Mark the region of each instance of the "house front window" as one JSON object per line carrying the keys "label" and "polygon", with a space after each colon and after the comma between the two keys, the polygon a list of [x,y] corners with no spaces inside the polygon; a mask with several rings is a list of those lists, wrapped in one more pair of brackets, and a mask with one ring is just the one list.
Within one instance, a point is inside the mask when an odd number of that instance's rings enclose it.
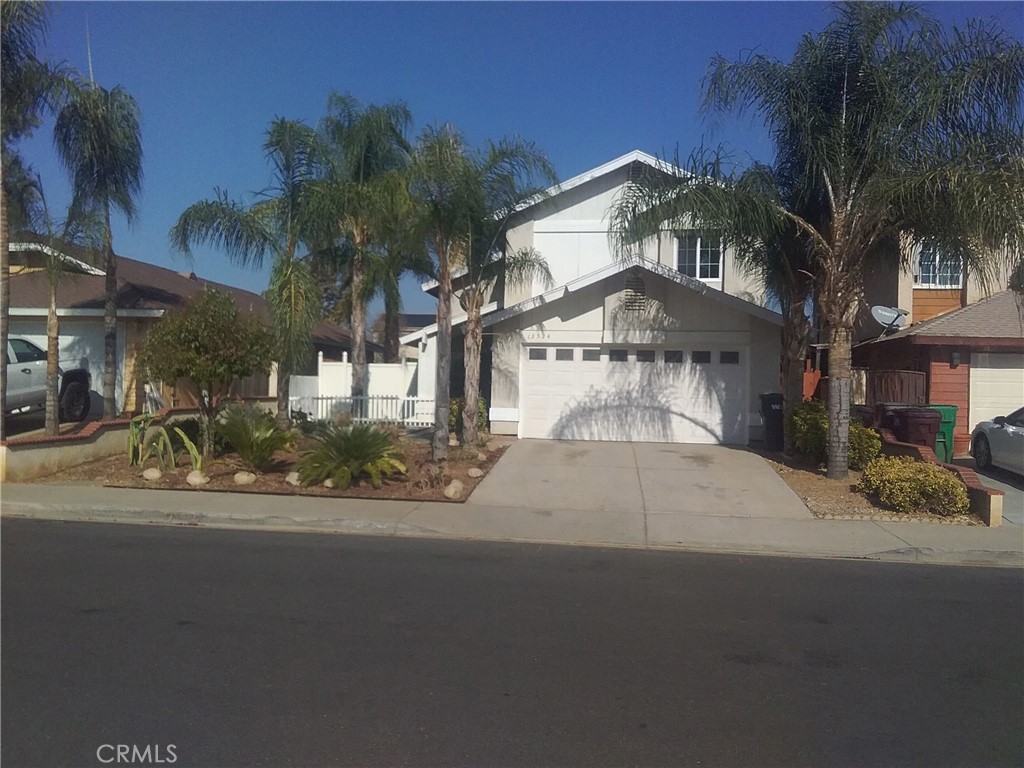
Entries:
{"label": "house front window", "polygon": [[688,230],[679,233],[677,237],[677,270],[687,276],[707,282],[720,282],[722,273],[722,253],[720,237],[712,233],[694,230]]}
{"label": "house front window", "polygon": [[945,254],[938,247],[931,245],[924,245],[919,252],[914,287],[929,288],[960,288],[962,284],[963,267],[961,258],[955,255]]}

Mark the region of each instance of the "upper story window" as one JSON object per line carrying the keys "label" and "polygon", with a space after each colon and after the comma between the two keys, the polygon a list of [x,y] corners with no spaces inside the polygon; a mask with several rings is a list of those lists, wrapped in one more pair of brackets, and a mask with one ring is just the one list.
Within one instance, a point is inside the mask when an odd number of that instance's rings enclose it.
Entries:
{"label": "upper story window", "polygon": [[963,265],[960,257],[942,253],[941,249],[933,245],[923,245],[919,251],[914,283],[915,287],[932,288],[960,288],[962,284]]}
{"label": "upper story window", "polygon": [[722,280],[722,253],[720,237],[712,233],[693,230],[688,230],[679,233],[677,237],[677,269],[683,274],[704,281],[714,282]]}

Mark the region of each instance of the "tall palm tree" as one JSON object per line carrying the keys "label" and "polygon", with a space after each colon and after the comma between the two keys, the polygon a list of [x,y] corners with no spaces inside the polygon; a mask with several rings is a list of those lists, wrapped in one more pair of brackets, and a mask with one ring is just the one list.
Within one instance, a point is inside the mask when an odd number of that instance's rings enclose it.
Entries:
{"label": "tall palm tree", "polygon": [[120,86],[108,90],[92,83],[79,84],[69,87],[67,102],[59,111],[54,128],[54,143],[61,163],[71,177],[72,195],[72,210],[98,210],[102,216],[104,229],[103,247],[105,280],[104,333],[104,370],[102,388],[105,419],[117,416],[115,396],[117,369],[117,265],[112,244],[111,214],[116,208],[131,225],[136,217],[136,199],[141,190],[143,153],[139,110],[136,100]]}
{"label": "tall palm tree", "polygon": [[554,171],[546,156],[532,144],[516,138],[489,144],[487,152],[470,157],[475,172],[466,179],[474,185],[467,192],[467,198],[472,204],[468,250],[463,251],[460,266],[465,270],[458,296],[461,308],[467,313],[464,338],[465,378],[464,382],[463,441],[472,446],[479,441],[477,424],[482,343],[482,308],[498,279],[503,277],[507,285],[539,280],[550,286],[552,282],[550,271],[541,254],[532,248],[511,250],[507,238],[515,214],[524,201],[541,199],[557,179]]}
{"label": "tall palm tree", "polygon": [[436,463],[447,459],[449,440],[448,428],[450,403],[452,265],[464,260],[469,247],[477,203],[473,193],[478,175],[462,134],[450,124],[424,129],[413,152],[412,173],[414,193],[421,202],[427,249],[434,262],[439,289],[436,317],[438,328],[436,338],[435,418],[432,442],[432,458]]}
{"label": "tall palm tree", "polygon": [[845,3],[836,6],[836,17],[817,37],[804,37],[789,64],[756,55],[737,62],[714,59],[705,82],[705,109],[724,112],[755,111],[761,116],[774,141],[777,159],[797,158],[798,185],[806,199],[821,198],[825,214],[814,222],[777,195],[753,194],[748,203],[756,207],[756,217],[774,219],[777,232],[790,227],[806,240],[817,312],[824,323],[829,343],[828,477],[847,477],[852,331],[863,297],[865,273],[884,260],[908,259],[910,254],[890,246],[904,237],[916,244],[932,242],[964,260],[975,274],[992,273],[1002,254],[1017,254],[1024,240],[1024,119],[1024,48],[994,22],[972,22],[947,34],[917,8],[905,4]]}
{"label": "tall palm tree", "polygon": [[315,131],[300,122],[277,118],[270,124],[263,149],[273,169],[272,185],[260,193],[258,201],[250,205],[230,200],[226,192],[218,191],[214,198],[195,203],[183,212],[169,233],[172,246],[189,256],[194,245],[207,244],[223,250],[234,263],[244,267],[260,268],[268,256],[272,261],[270,280],[266,293],[278,346],[277,421],[284,428],[290,425],[289,402],[289,377],[304,365],[312,351],[311,330],[319,315],[319,295],[306,259],[300,258],[299,247],[310,242],[306,204],[309,185],[320,173],[321,163]]}
{"label": "tall palm tree", "polygon": [[[39,126],[43,109],[54,106],[54,96],[60,93],[63,70],[39,61],[36,48],[45,35],[47,23],[47,9],[45,4],[37,0],[0,0],[0,125],[2,129],[0,195],[0,345],[1,357],[6,357],[9,323],[10,272],[9,247],[11,227],[26,219],[24,206],[19,206],[18,190],[26,191],[25,181],[33,177],[17,152],[16,143]],[[4,436],[2,414],[6,409],[7,377],[6,365],[0,365],[0,437]]]}
{"label": "tall palm tree", "polygon": [[326,117],[321,121],[319,133],[328,159],[326,177],[310,187],[311,217],[323,226],[326,245],[332,247],[342,240],[348,243],[352,346],[352,396],[364,396],[368,375],[366,352],[366,283],[368,266],[374,246],[379,244],[388,201],[405,183],[403,172],[408,163],[410,147],[405,135],[411,122],[411,114],[404,103],[362,106],[352,95],[334,93],[329,97]]}
{"label": "tall palm tree", "polygon": [[[787,411],[801,402],[803,397],[803,378],[810,326],[805,310],[812,293],[808,240],[798,227],[774,215],[776,206],[793,211],[806,221],[820,222],[823,214],[822,200],[800,188],[801,175],[794,173],[794,157],[780,157],[774,167],[756,163],[745,170],[727,170],[730,164],[720,150],[700,149],[693,152],[685,164],[673,163],[679,173],[665,173],[651,169],[629,184],[615,205],[612,224],[621,258],[628,258],[634,246],[666,229],[697,228],[719,234],[724,247],[732,249],[734,260],[748,275],[759,279],[783,314],[782,351],[783,390]],[[786,446],[791,448],[787,419]]]}

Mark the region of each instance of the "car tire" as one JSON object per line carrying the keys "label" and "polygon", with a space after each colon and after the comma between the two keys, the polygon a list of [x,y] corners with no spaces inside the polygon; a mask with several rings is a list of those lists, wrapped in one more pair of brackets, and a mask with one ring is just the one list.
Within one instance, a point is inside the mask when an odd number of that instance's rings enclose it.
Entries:
{"label": "car tire", "polygon": [[978,469],[988,469],[991,465],[992,461],[991,450],[989,442],[984,435],[979,435],[975,440],[972,452]]}
{"label": "car tire", "polygon": [[83,382],[74,381],[69,383],[61,399],[60,408],[60,420],[67,422],[84,422],[88,416],[90,408],[90,393]]}

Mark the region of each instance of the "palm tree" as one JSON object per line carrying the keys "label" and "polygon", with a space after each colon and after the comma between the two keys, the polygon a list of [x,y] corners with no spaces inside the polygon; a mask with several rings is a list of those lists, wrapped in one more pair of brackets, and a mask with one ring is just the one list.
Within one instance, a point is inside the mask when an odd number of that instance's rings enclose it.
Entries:
{"label": "palm tree", "polygon": [[309,242],[306,194],[310,184],[320,171],[321,160],[314,130],[299,122],[278,118],[271,123],[266,135],[264,151],[273,168],[273,179],[270,187],[260,193],[258,201],[250,206],[230,200],[226,192],[217,191],[214,198],[195,203],[183,212],[169,233],[172,246],[189,256],[194,245],[207,244],[223,250],[234,263],[244,267],[260,268],[268,255],[272,260],[271,275],[266,293],[278,346],[277,421],[284,429],[290,425],[289,404],[289,377],[303,366],[312,351],[311,330],[319,315],[319,296],[306,259],[299,258],[298,247]]}
{"label": "palm tree", "polygon": [[437,311],[437,357],[435,387],[435,417],[432,451],[433,461],[440,462],[447,458],[449,439],[448,427],[450,402],[452,265],[464,260],[469,248],[470,238],[478,204],[472,192],[477,188],[477,170],[469,156],[464,138],[453,126],[446,124],[439,127],[429,127],[422,133],[414,150],[412,168],[414,193],[421,202],[427,249],[434,261],[439,288]]}
{"label": "palm tree", "polygon": [[336,247],[340,240],[347,242],[352,342],[352,394],[355,399],[364,395],[368,376],[365,341],[366,333],[366,283],[368,266],[374,246],[379,244],[388,202],[406,182],[402,172],[408,164],[410,146],[405,136],[412,116],[404,103],[362,106],[351,95],[333,94],[328,99],[327,115],[321,122],[319,133],[328,159],[326,177],[310,187],[311,218],[322,225],[326,247]]}
{"label": "palm tree", "polygon": [[777,233],[792,228],[806,243],[817,311],[825,326],[829,346],[828,477],[847,477],[852,331],[863,298],[864,274],[885,260],[909,259],[909,253],[891,246],[903,237],[916,244],[935,243],[962,259],[975,274],[991,274],[1002,254],[1016,254],[1024,241],[1024,130],[1024,48],[993,22],[972,22],[947,34],[918,9],[908,5],[846,3],[836,6],[836,18],[817,37],[804,37],[789,64],[756,55],[735,63],[716,57],[705,80],[705,109],[724,112],[757,111],[775,143],[777,166],[792,158],[803,200],[823,200],[823,214],[819,220],[808,219],[786,199],[752,190],[747,203],[756,209],[742,216],[774,220]]}
{"label": "palm tree", "polygon": [[[63,71],[41,62],[37,57],[37,46],[45,34],[47,23],[47,9],[44,3],[37,0],[0,0],[0,93],[0,125],[2,129],[2,178],[0,182],[0,343],[1,357],[6,358],[8,334],[10,283],[9,239],[11,225],[17,226],[26,219],[24,206],[18,206],[17,190],[26,191],[25,180],[31,181],[32,174],[17,153],[16,143],[39,125],[43,109],[54,105],[54,96],[60,93]],[[3,434],[3,414],[6,409],[7,377],[6,365],[0,365],[0,438]]]}
{"label": "palm tree", "polygon": [[59,111],[54,128],[54,143],[61,163],[72,179],[72,211],[97,210],[102,215],[104,230],[103,248],[105,279],[104,333],[104,370],[102,388],[105,419],[117,416],[115,393],[117,369],[117,265],[112,244],[111,211],[116,208],[131,225],[136,217],[136,199],[141,190],[143,156],[139,110],[135,99],[119,85],[110,91],[90,83],[70,85],[67,102]]}
{"label": "palm tree", "polygon": [[[801,176],[793,171],[798,165],[792,157],[781,157],[774,168],[757,163],[746,169],[726,172],[729,163],[720,150],[710,151],[703,148],[694,151],[685,164],[673,163],[680,172],[666,173],[651,169],[629,184],[615,205],[612,228],[617,239],[620,258],[628,258],[635,244],[657,235],[663,229],[696,227],[720,235],[724,247],[732,249],[735,261],[748,275],[758,278],[783,313],[782,352],[783,389],[787,411],[799,404],[803,397],[803,376],[811,326],[805,311],[812,292],[808,239],[795,225],[774,215],[778,206],[797,213],[806,221],[820,222],[823,211],[822,200],[800,188]],[[792,447],[786,419],[786,448]]]}
{"label": "palm tree", "polygon": [[507,285],[539,280],[550,286],[552,279],[547,264],[539,252],[531,248],[512,251],[509,247],[507,236],[517,210],[527,200],[537,201],[545,196],[545,188],[556,183],[556,175],[546,156],[532,144],[518,139],[504,139],[496,144],[490,144],[485,154],[469,158],[476,172],[468,177],[475,187],[468,190],[467,199],[473,203],[468,249],[462,253],[463,261],[457,265],[465,269],[458,295],[460,305],[467,314],[464,338],[465,379],[464,383],[463,442],[474,446],[479,440],[477,425],[482,342],[482,308],[494,285],[503,277]]}

